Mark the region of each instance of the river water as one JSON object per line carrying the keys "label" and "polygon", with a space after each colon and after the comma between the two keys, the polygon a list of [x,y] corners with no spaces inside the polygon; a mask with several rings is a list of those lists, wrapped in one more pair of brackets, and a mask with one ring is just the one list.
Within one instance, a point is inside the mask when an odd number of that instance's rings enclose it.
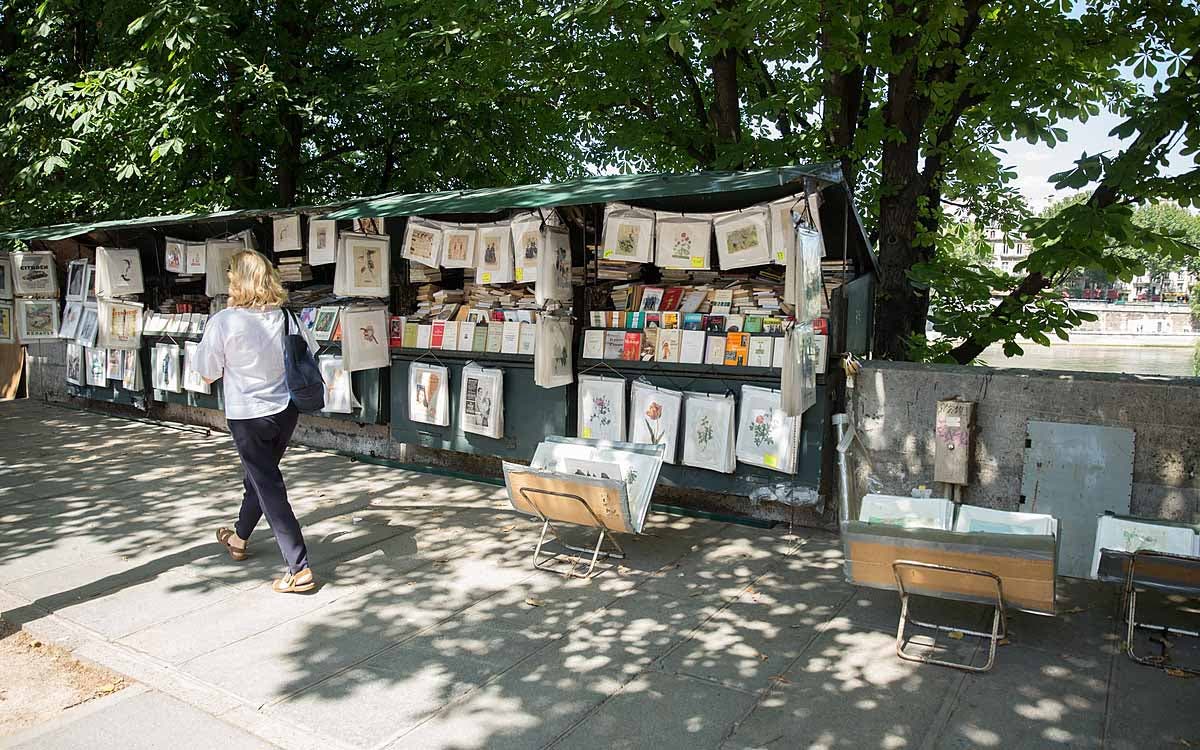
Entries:
{"label": "river water", "polygon": [[1123,346],[1093,346],[1064,343],[1045,347],[1034,344],[1023,344],[1024,356],[1005,358],[1000,345],[989,347],[980,358],[987,365],[995,367],[1122,373],[1170,376],[1194,376],[1194,350],[1190,347]]}

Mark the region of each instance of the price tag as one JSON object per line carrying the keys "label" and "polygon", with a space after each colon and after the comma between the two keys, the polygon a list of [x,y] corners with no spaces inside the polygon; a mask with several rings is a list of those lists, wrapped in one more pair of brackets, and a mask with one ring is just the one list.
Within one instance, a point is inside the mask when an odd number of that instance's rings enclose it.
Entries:
{"label": "price tag", "polygon": [[605,249],[603,252],[603,256],[604,258],[608,258],[613,257],[614,251],[611,249]]}
{"label": "price tag", "polygon": [[786,265],[786,256],[784,251],[778,251],[776,254],[776,263],[782,265]]}
{"label": "price tag", "polygon": [[515,269],[515,278],[517,282],[523,281],[524,277],[524,269],[519,267]]}
{"label": "price tag", "polygon": [[592,437],[592,429],[585,426],[582,431],[582,437],[587,439]]}
{"label": "price tag", "polygon": [[764,454],[764,462],[767,467],[774,468],[778,468],[778,460],[776,454]]}
{"label": "price tag", "polygon": [[492,274],[490,272],[486,272],[481,274],[481,282],[486,284],[487,283],[491,283]]}
{"label": "price tag", "polygon": [[691,264],[693,268],[703,268],[704,264],[704,259],[701,257],[692,256],[691,259]]}

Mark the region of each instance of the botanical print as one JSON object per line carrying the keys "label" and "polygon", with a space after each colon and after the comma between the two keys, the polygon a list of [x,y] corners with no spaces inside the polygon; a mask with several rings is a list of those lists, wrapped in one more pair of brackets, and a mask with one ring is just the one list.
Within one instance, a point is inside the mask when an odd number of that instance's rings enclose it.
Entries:
{"label": "botanical print", "polygon": [[637,256],[638,251],[638,247],[640,243],[640,236],[641,228],[639,225],[627,224],[620,224],[618,230],[616,249],[616,254],[629,257]]}
{"label": "botanical print", "polygon": [[650,437],[650,442],[655,443],[662,443],[665,436],[665,430],[661,420],[663,413],[663,407],[658,401],[651,401],[644,412],[645,424]]}
{"label": "botanical print", "polygon": [[67,382],[77,385],[85,385],[84,364],[84,348],[74,343],[68,343],[66,349],[66,378]]}
{"label": "botanical print", "polygon": [[691,236],[685,229],[676,235],[673,243],[670,249],[670,256],[676,259],[690,259],[693,251],[693,241]]}
{"label": "botanical print", "polygon": [[753,249],[760,244],[760,239],[757,227],[753,226],[747,226],[736,229],[728,234],[728,252],[731,254],[737,254],[747,250]]}
{"label": "botanical print", "polygon": [[749,426],[755,447],[761,447],[765,450],[774,447],[776,443],[773,432],[776,426],[774,418],[776,413],[772,410],[753,410]]}
{"label": "botanical print", "polygon": [[20,336],[22,340],[57,338],[58,330],[58,302],[54,300],[18,300],[17,307],[20,326]]}
{"label": "botanical print", "polygon": [[765,206],[755,206],[742,210],[719,215],[715,218],[718,258],[722,269],[732,269],[770,263],[772,259],[768,244],[767,211]]}
{"label": "botanical print", "polygon": [[639,381],[633,383],[630,404],[630,427],[629,442],[642,443],[661,444],[665,446],[664,460],[670,463],[676,463],[676,449],[682,403],[682,392],[655,387]]}
{"label": "botanical print", "polygon": [[714,438],[714,432],[711,417],[705,413],[698,420],[693,436],[700,450],[704,451],[708,449]]}
{"label": "botanical print", "polygon": [[590,404],[589,415],[587,419],[589,425],[595,428],[604,429],[613,424],[612,416],[614,411],[612,404],[608,397],[598,394],[593,394]]}
{"label": "botanical print", "polygon": [[796,469],[796,455],[799,436],[799,418],[786,415],[781,408],[782,394],[779,390],[743,385],[738,428],[736,438],[736,456],[738,461],[794,475]]}
{"label": "botanical print", "polygon": [[123,351],[118,349],[109,349],[107,352],[107,357],[105,377],[108,379],[121,380],[123,376],[123,368],[124,360]]}
{"label": "botanical print", "polygon": [[616,441],[623,441],[625,437],[626,382],[623,378],[580,376],[579,381],[579,408],[577,433],[580,438]]}
{"label": "botanical print", "polygon": [[6,304],[0,304],[0,343],[14,343],[15,339],[14,335],[13,306]]}

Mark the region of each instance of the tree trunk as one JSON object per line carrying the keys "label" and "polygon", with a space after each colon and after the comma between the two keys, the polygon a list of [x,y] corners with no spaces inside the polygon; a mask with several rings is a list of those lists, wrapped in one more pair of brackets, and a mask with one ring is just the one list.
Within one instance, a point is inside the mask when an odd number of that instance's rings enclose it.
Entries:
{"label": "tree trunk", "polygon": [[713,108],[713,118],[719,142],[736,143],[740,141],[741,132],[740,121],[740,94],[737,75],[737,67],[738,51],[732,48],[727,48],[716,54],[712,61],[712,70],[715,89]]}

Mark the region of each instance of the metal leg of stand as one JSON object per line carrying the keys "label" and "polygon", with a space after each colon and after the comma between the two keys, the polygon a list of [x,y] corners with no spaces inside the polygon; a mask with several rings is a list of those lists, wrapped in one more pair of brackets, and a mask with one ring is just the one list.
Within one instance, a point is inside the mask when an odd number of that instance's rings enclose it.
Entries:
{"label": "metal leg of stand", "polygon": [[1139,557],[1170,558],[1172,555],[1147,551],[1134,552],[1131,557],[1124,587],[1124,597],[1128,602],[1128,608],[1126,612],[1127,625],[1126,638],[1126,653],[1131,660],[1144,665],[1160,668],[1175,669],[1188,674],[1200,675],[1200,668],[1174,665],[1159,658],[1138,656],[1135,649],[1135,636],[1137,628],[1156,631],[1164,635],[1179,635],[1200,638],[1200,632],[1146,622],[1139,622],[1136,615],[1137,595],[1134,572]]}
{"label": "metal leg of stand", "polygon": [[[1001,582],[999,577],[989,572],[911,561],[898,560],[893,563],[893,570],[900,595],[902,607],[898,626],[895,650],[900,659],[949,667],[972,672],[987,672],[993,667],[999,641],[1004,638],[1007,629]],[[990,579],[995,585],[995,598],[992,628],[989,633],[922,621],[909,618],[910,593],[905,589],[902,571],[908,568],[932,570]],[[981,666],[938,659],[928,656],[907,652],[904,648],[904,634],[909,623],[915,626],[942,632],[957,632],[987,641],[989,650],[986,663]]]}
{"label": "metal leg of stand", "polygon": [[[603,522],[592,510],[580,496],[530,488],[521,488],[521,494],[537,511],[544,522],[533,556],[533,567],[540,569],[548,569],[548,564],[562,553],[547,554],[546,559],[542,560],[542,552],[546,542],[546,533],[548,529],[554,536],[554,542],[564,550],[591,555],[590,563],[583,573],[577,573],[578,562],[573,562],[571,569],[565,574],[572,577],[587,578],[591,577],[600,558],[611,559],[624,559],[625,553],[611,532]],[[530,494],[533,493],[561,497],[578,501],[595,521],[596,526],[599,530],[596,542],[593,548],[583,548],[570,544],[563,539],[554,525]],[[608,551],[603,549],[606,539],[613,549]]]}

